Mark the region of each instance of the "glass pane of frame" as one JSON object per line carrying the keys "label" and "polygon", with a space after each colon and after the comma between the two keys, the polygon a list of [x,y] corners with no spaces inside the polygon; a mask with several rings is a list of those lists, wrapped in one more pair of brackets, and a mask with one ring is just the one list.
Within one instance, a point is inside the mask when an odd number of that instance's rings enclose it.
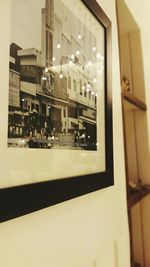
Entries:
{"label": "glass pane of frame", "polygon": [[[7,130],[0,133],[2,144],[1,154],[3,158],[3,164],[1,164],[0,195],[0,222],[85,194],[109,186],[113,184],[113,147],[112,124],[111,81],[111,22],[95,0],[72,0],[11,0],[10,34],[9,53],[9,69],[8,88],[2,88],[2,95],[8,98],[8,114],[1,113],[7,123]],[[3,136],[7,131],[8,135]]]}

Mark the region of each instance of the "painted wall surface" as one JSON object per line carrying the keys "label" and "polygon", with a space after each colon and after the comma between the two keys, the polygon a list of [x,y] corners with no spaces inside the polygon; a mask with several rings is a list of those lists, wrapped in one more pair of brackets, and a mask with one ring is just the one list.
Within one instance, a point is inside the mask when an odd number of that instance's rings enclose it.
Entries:
{"label": "painted wall surface", "polygon": [[[115,7],[115,0],[98,0],[100,4],[112,22],[112,78],[113,100],[114,145],[115,186],[101,190],[43,210],[34,213],[2,224],[0,226],[0,265],[4,267],[86,267],[130,267],[129,252],[129,242],[127,216],[125,184],[124,154],[123,147],[122,117],[121,108],[120,81],[117,30]],[[7,87],[8,56],[9,34],[10,0],[0,0],[0,31],[1,35],[0,64],[0,70],[1,90]],[[4,99],[0,99],[1,110],[7,110],[7,95]],[[0,115],[0,131],[5,131],[2,126],[4,123],[3,112]],[[0,151],[0,157],[2,162],[2,154]]]}
{"label": "painted wall surface", "polygon": [[[150,3],[148,0],[143,0],[142,2],[139,0],[125,0],[126,3],[138,25],[140,29],[141,34],[141,38],[143,58],[144,76],[145,86],[145,90],[147,109],[146,118],[143,118],[142,114],[138,121],[138,129],[139,135],[138,133],[139,152],[140,150],[139,157],[139,161],[141,162],[140,173],[140,177],[143,182],[150,185],[150,81],[150,50],[150,29],[149,25],[150,19],[149,17]],[[149,236],[150,214],[150,196],[147,196],[142,202],[142,219],[144,238],[144,246],[145,254],[144,252],[145,260],[145,266],[148,267],[150,266],[150,240]],[[142,139],[145,142],[141,142]],[[142,87],[141,92],[142,94]]]}

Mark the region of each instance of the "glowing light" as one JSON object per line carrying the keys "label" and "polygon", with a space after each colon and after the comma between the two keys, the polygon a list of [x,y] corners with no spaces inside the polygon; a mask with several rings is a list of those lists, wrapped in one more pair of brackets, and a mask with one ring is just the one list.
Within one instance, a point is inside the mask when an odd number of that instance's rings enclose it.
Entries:
{"label": "glowing light", "polygon": [[93,83],[96,83],[97,81],[97,79],[95,77],[93,80]]}
{"label": "glowing light", "polygon": [[92,95],[96,95],[95,94],[92,90]]}
{"label": "glowing light", "polygon": [[48,72],[48,68],[46,66],[45,71],[46,72]]}
{"label": "glowing light", "polygon": [[85,86],[82,86],[82,90],[85,90]]}
{"label": "glowing light", "polygon": [[56,58],[54,57],[52,57],[52,61],[55,62],[56,60]]}
{"label": "glowing light", "polygon": [[75,57],[73,53],[71,56],[71,60],[72,58],[74,61]]}
{"label": "glowing light", "polygon": [[101,58],[101,54],[99,53],[98,52],[96,56],[98,59]]}
{"label": "glowing light", "polygon": [[93,46],[92,49],[94,51],[96,51],[96,46]]}
{"label": "glowing light", "polygon": [[26,100],[22,98],[21,101],[24,102]]}
{"label": "glowing light", "polygon": [[87,87],[87,88],[91,88],[89,87],[91,86],[88,82]]}
{"label": "glowing light", "polygon": [[80,55],[80,50],[77,50],[76,53],[76,55]]}
{"label": "glowing light", "polygon": [[88,92],[91,90],[88,88],[85,90]]}
{"label": "glowing light", "polygon": [[58,42],[57,47],[59,50],[61,47],[61,46]]}
{"label": "glowing light", "polygon": [[92,64],[92,62],[90,60],[88,63],[88,66],[91,66]]}
{"label": "glowing light", "polygon": [[63,73],[61,71],[59,77],[61,80],[63,77]]}
{"label": "glowing light", "polygon": [[82,38],[82,36],[79,32],[78,36],[77,36],[80,41]]}
{"label": "glowing light", "polygon": [[42,80],[47,80],[47,78],[46,77],[42,77]]}

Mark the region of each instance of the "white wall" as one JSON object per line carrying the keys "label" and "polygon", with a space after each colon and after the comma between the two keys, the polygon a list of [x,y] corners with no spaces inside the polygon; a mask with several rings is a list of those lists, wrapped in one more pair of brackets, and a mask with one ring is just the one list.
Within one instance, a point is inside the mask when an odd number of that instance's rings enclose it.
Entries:
{"label": "white wall", "polygon": [[[113,104],[114,126],[114,154],[115,176],[115,186],[86,195],[69,201],[5,223],[0,224],[0,264],[4,267],[85,267],[129,267],[129,249],[128,230],[125,191],[125,177],[123,149],[122,124],[120,92],[118,46],[115,7],[115,0],[99,0],[100,4],[112,21],[112,60],[113,64],[112,73]],[[0,64],[0,70],[4,70],[0,73],[0,80],[5,79],[1,74],[8,69],[8,51],[9,27],[8,23],[9,17],[9,6],[10,0],[0,0],[0,31],[1,35]],[[2,112],[0,118],[1,127],[0,131],[4,131],[2,127],[4,120]],[[5,98],[1,104],[6,105],[8,99]],[[0,90],[4,90],[2,86]],[[6,108],[2,106],[2,109]]]}

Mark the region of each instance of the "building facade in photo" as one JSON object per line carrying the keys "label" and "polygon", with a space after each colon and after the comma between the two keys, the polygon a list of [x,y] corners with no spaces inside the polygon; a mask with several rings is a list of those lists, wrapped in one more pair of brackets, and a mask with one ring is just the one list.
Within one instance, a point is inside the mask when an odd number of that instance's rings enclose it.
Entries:
{"label": "building facade in photo", "polygon": [[53,141],[51,147],[72,149],[87,149],[96,150],[97,136],[97,76],[96,37],[87,27],[85,23],[81,22],[64,3],[63,1],[53,0],[45,0],[45,6],[41,11],[42,30],[41,39],[41,52],[34,48],[23,49],[14,43],[10,45],[10,61],[9,112],[8,145],[13,146],[45,148],[48,147],[48,138]]}

